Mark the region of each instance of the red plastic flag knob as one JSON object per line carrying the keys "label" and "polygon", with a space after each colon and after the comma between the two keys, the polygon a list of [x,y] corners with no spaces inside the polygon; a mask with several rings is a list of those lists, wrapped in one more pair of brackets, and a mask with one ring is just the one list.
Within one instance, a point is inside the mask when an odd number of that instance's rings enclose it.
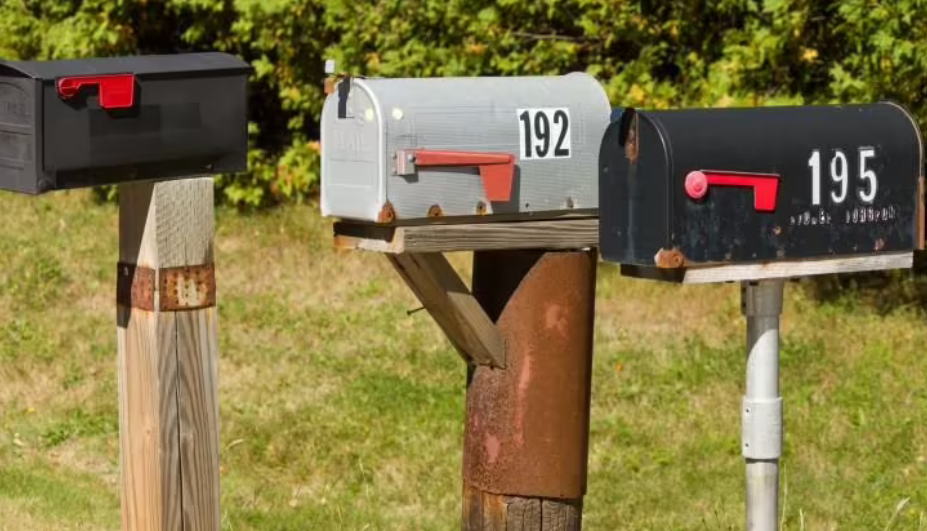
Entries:
{"label": "red plastic flag knob", "polygon": [[708,179],[704,172],[698,171],[692,171],[686,176],[685,183],[685,189],[690,198],[697,200],[702,198],[708,193]]}

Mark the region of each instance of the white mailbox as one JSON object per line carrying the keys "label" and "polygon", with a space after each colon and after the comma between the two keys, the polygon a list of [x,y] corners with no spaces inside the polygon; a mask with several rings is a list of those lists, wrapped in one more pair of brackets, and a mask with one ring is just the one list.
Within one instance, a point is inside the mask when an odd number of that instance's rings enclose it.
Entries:
{"label": "white mailbox", "polygon": [[402,223],[426,218],[495,215],[518,215],[541,219],[568,212],[595,212],[598,207],[598,165],[601,140],[610,120],[611,107],[602,86],[592,77],[581,72],[561,76],[394,79],[343,78],[326,100],[322,115],[322,215],[381,223]]}

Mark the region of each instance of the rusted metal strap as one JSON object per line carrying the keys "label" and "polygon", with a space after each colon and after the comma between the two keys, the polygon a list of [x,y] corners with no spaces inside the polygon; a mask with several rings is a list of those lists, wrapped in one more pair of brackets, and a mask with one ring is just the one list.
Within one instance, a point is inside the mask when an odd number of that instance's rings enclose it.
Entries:
{"label": "rusted metal strap", "polygon": [[583,498],[586,489],[593,338],[595,283],[597,256],[595,251],[556,252],[516,251],[476,252],[473,265],[473,294],[499,329],[506,346],[506,368],[502,370],[481,366],[470,369],[467,391],[463,471],[464,484],[485,493],[532,498],[575,500]]}
{"label": "rusted metal strap", "polygon": [[150,311],[154,311],[155,277],[155,270],[147,267],[139,267],[135,264],[119,263],[117,267],[117,305]]}
{"label": "rusted metal strap", "polygon": [[187,311],[216,306],[216,296],[215,271],[213,264],[194,266],[155,269],[126,263],[119,263],[117,277],[117,305],[151,311],[155,310],[155,301],[158,301],[158,311]]}

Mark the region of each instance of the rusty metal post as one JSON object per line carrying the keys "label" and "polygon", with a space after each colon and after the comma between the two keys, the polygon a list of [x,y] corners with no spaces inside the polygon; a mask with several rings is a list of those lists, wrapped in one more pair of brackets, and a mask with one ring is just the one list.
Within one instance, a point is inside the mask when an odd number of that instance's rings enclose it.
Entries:
{"label": "rusty metal post", "polygon": [[473,293],[499,329],[506,343],[507,368],[471,367],[468,374],[467,407],[463,469],[463,531],[485,531],[503,529],[510,531],[578,531],[581,527],[582,503],[586,488],[595,283],[597,258],[594,250],[562,252],[538,251],[495,251],[474,253]]}

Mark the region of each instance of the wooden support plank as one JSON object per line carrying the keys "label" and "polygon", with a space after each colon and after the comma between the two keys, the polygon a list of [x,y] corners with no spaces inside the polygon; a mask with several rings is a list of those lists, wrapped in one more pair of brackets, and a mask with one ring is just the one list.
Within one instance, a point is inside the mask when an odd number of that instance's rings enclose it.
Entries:
{"label": "wooden support plank", "polygon": [[914,252],[881,253],[863,256],[822,259],[790,260],[753,264],[723,264],[674,269],[670,268],[653,268],[633,266],[621,266],[621,275],[641,278],[676,282],[686,284],[692,284],[796,278],[828,274],[849,273],[895,269],[909,269],[913,267]]}
{"label": "wooden support plank", "polygon": [[[122,502],[122,529],[134,531],[218,531],[220,527],[219,496],[219,459],[217,363],[217,319],[213,300],[203,294],[214,292],[212,272],[214,223],[213,181],[210,177],[177,181],[120,185],[120,275],[131,275],[127,282],[120,281],[117,312]],[[148,271],[152,280],[142,281]]]}
{"label": "wooden support plank", "polygon": [[387,258],[429,312],[464,359],[478,365],[488,365],[500,368],[505,368],[505,344],[495,325],[444,256],[439,253],[404,253],[400,254],[387,254]]}
{"label": "wooden support plank", "polygon": [[340,249],[355,249],[395,254],[517,249],[575,249],[598,246],[598,219],[594,217],[535,221],[520,221],[454,224],[438,223],[403,226],[382,226],[351,222],[337,222],[334,227],[336,247]]}

